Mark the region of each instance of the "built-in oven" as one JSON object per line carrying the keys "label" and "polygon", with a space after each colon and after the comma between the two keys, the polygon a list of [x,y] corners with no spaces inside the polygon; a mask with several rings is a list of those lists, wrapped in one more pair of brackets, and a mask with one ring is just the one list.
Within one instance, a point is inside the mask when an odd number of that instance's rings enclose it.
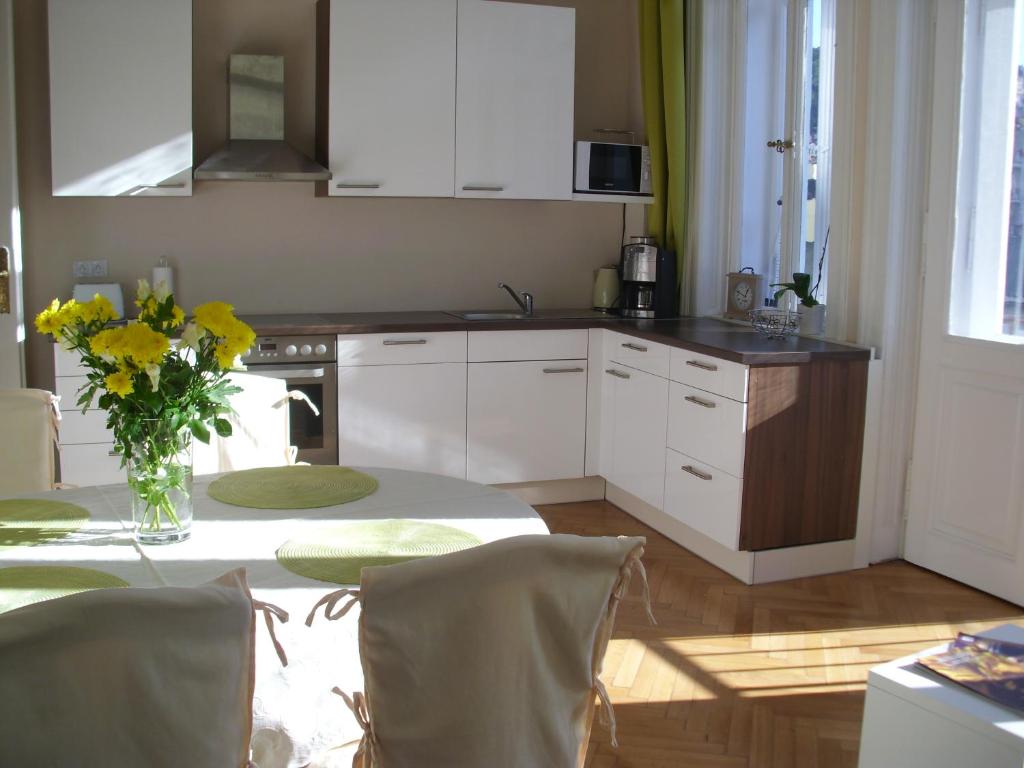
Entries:
{"label": "built-in oven", "polygon": [[338,465],[336,340],[335,336],[263,336],[257,338],[250,351],[243,359],[250,373],[284,380],[289,391],[303,392],[308,403],[302,398],[292,399],[289,404],[290,416],[291,444],[298,449],[297,459],[312,464]]}

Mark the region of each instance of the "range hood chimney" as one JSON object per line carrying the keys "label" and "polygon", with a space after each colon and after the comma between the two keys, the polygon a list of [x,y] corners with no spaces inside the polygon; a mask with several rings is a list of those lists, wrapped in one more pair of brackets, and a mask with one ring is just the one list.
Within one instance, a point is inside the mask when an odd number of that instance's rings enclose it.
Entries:
{"label": "range hood chimney", "polygon": [[229,87],[230,131],[228,144],[210,156],[195,170],[194,179],[201,180],[274,181],[313,181],[330,180],[330,171],[291,147],[284,140],[284,60],[282,56],[232,55],[230,59]]}

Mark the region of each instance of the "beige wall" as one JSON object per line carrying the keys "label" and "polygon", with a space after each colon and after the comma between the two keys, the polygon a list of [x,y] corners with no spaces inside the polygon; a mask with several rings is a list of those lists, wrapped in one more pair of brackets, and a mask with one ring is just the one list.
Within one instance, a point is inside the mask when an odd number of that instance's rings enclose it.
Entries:
{"label": "beige wall", "polygon": [[[242,312],[326,312],[503,306],[507,302],[494,285],[499,278],[536,294],[538,307],[588,305],[593,269],[617,259],[623,208],[617,205],[567,202],[316,198],[312,184],[198,182],[192,198],[104,199],[52,198],[50,192],[46,3],[41,0],[14,0],[18,131],[27,314],[32,315],[54,296],[70,296],[73,259],[107,258],[111,279],[129,287],[165,254],[176,268],[178,299],[187,307],[215,298],[231,301]],[[201,160],[223,143],[227,129],[226,61],[230,52],[284,54],[287,73],[286,135],[294,145],[312,154],[314,98],[314,0],[202,0],[194,5],[194,117],[196,157]],[[635,0],[551,0],[547,4],[577,7],[576,136],[590,139],[593,127],[641,128]],[[27,347],[28,379],[31,386],[52,386],[52,368],[47,347],[33,330]],[[641,217],[632,211],[630,226]]]}

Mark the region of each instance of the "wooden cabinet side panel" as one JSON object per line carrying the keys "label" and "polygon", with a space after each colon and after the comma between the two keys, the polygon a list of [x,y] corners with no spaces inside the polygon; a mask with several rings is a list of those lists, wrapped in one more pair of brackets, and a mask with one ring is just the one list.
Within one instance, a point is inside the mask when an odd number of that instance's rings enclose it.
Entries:
{"label": "wooden cabinet side panel", "polygon": [[751,368],[744,475],[740,549],[759,550],[847,539],[855,536],[867,383],[867,364],[862,361],[823,361],[800,365]]}

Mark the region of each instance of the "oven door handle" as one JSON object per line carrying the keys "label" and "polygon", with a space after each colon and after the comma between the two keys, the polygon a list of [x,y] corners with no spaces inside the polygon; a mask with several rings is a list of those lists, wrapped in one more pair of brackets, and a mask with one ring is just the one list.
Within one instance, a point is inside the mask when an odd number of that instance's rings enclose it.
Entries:
{"label": "oven door handle", "polygon": [[271,378],[288,380],[295,379],[320,379],[325,377],[325,371],[324,367],[310,368],[306,367],[262,366],[250,366],[248,372],[252,374]]}

